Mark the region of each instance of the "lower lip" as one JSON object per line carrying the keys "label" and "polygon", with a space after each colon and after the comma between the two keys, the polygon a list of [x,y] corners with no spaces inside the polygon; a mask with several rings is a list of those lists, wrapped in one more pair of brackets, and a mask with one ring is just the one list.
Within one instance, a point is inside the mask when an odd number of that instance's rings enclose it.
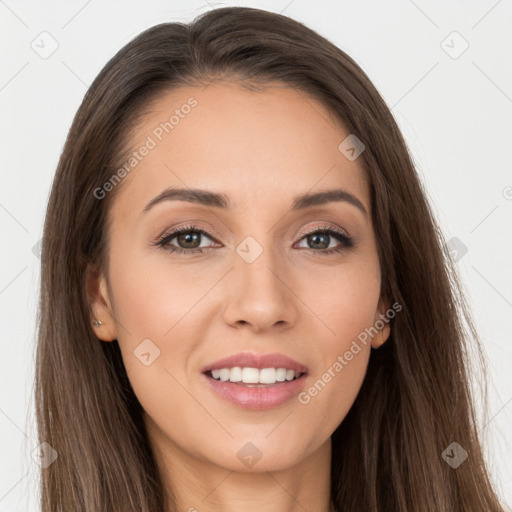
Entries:
{"label": "lower lip", "polygon": [[226,400],[239,407],[252,410],[264,410],[279,406],[287,402],[297,396],[304,387],[307,375],[303,374],[300,378],[291,381],[277,382],[272,385],[267,385],[259,387],[249,387],[240,383],[233,383],[229,381],[219,381],[203,373],[203,377],[207,380],[213,391]]}

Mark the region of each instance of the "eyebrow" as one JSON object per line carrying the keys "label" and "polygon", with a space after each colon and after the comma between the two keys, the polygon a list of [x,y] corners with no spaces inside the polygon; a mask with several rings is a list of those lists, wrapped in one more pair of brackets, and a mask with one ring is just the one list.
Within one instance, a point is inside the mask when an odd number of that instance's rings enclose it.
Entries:
{"label": "eyebrow", "polygon": [[[156,205],[165,201],[184,201],[205,206],[226,209],[231,209],[233,204],[229,196],[223,193],[218,193],[200,189],[185,189],[169,187],[149,202],[140,213],[145,214]],[[369,213],[359,199],[347,191],[342,189],[335,189],[313,193],[307,193],[297,196],[292,203],[292,210],[301,210],[309,207],[327,204],[333,202],[345,202],[357,207],[366,217]]]}

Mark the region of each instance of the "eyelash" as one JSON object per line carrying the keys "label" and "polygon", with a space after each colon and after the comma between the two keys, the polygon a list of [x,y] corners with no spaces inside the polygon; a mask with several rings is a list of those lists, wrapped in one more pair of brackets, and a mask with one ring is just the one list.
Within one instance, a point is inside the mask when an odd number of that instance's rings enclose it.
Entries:
{"label": "eyelash", "polygon": [[[183,226],[161,236],[154,245],[161,247],[165,250],[172,253],[183,254],[188,254],[203,253],[207,250],[211,249],[211,247],[187,250],[169,245],[169,242],[177,236],[184,233],[191,232],[196,232],[209,238],[213,239],[205,230],[193,225]],[[340,247],[328,249],[308,249],[316,254],[327,255],[335,253],[340,253],[354,246],[353,239],[342,232],[335,229],[330,226],[320,226],[314,230],[301,234],[299,241],[309,235],[320,233],[332,236],[342,243]]]}

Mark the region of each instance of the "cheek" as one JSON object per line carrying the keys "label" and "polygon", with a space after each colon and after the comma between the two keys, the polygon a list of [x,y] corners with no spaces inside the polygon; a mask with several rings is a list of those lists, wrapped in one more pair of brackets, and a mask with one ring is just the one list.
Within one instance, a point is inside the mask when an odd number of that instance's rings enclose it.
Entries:
{"label": "cheek", "polygon": [[[169,418],[178,418],[186,410],[190,421],[200,422],[202,409],[191,398],[187,391],[187,363],[202,338],[193,326],[202,324],[197,319],[200,309],[193,306],[211,285],[199,284],[185,273],[171,272],[162,266],[148,265],[147,258],[126,252],[117,258],[112,254],[111,277],[112,288],[115,292],[115,312],[121,325],[118,329],[118,339],[125,368],[133,390],[147,415],[161,427],[170,426]],[[187,438],[187,428],[180,432],[181,422],[176,422],[179,437]]]}
{"label": "cheek", "polygon": [[[112,253],[111,277],[112,287],[115,292],[115,301],[116,315],[121,323],[126,326],[126,331],[132,334],[172,342],[173,333],[179,331],[181,321],[189,323],[198,309],[194,307],[214,282],[214,276],[204,277],[194,272],[192,266],[173,266],[165,260],[165,254],[159,256],[157,261],[141,252],[124,252],[120,250],[116,255]],[[154,253],[163,249],[151,248]],[[125,337],[126,332],[121,331],[120,335]]]}
{"label": "cheek", "polygon": [[318,332],[316,345],[321,363],[298,401],[305,407],[304,418],[324,417],[325,421],[325,431],[332,431],[343,420],[356,398],[364,379],[371,349],[371,328],[374,324],[380,293],[380,275],[377,268],[366,261],[366,265],[341,266],[330,270],[329,279],[318,277],[316,286],[303,291],[301,297],[318,316]]}
{"label": "cheek", "polygon": [[378,262],[365,260],[323,270],[323,275],[316,274],[313,278],[309,277],[304,281],[300,295],[304,301],[318,317],[318,328],[321,333],[323,352],[329,354],[344,352],[350,346],[350,342],[374,323],[380,295],[380,275]]}
{"label": "cheek", "polygon": [[126,370],[137,395],[151,402],[156,395],[154,390],[162,386],[171,388],[176,384],[171,375],[181,380],[179,373],[183,374],[190,353],[195,349],[194,340],[202,337],[194,335],[193,326],[202,324],[196,317],[201,309],[194,306],[210,285],[201,282],[191,278],[190,272],[171,272],[165,262],[155,265],[142,252],[130,251],[129,247],[118,244],[111,254],[110,279],[114,297],[113,305],[118,325],[117,329],[118,339]]}

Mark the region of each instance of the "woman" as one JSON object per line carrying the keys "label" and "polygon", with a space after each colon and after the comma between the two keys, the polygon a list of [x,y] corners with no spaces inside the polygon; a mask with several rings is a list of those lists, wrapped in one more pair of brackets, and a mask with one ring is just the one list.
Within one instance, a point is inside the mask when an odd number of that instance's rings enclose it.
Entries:
{"label": "woman", "polygon": [[451,262],[402,137],[387,106],[365,74],[349,56],[310,29],[287,17],[255,9],[234,7],[212,10],[188,25],[173,22],[155,26],[135,38],[106,65],[88,91],[72,125],[56,174],[46,216],[42,252],[42,282],[36,389],[39,436],[58,455],[42,469],[42,511],[237,511],[503,511],[489,479],[476,429],[466,353],[468,337],[480,348]]}

